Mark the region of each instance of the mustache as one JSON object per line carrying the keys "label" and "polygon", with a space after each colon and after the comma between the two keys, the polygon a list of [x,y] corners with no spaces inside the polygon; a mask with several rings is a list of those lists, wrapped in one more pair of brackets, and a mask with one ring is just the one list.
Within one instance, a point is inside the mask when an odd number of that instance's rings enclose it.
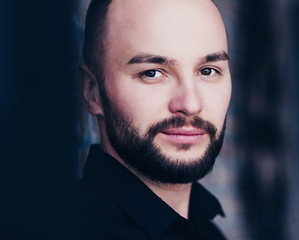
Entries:
{"label": "mustache", "polygon": [[192,126],[192,127],[204,130],[210,137],[211,139],[215,138],[217,131],[217,129],[214,124],[213,124],[208,121],[204,120],[197,116],[195,116],[191,119],[187,119],[181,116],[175,116],[168,119],[161,120],[161,121],[155,124],[150,127],[147,133],[147,136],[151,139],[152,139],[160,132],[167,129],[172,128],[180,128],[186,126]]}

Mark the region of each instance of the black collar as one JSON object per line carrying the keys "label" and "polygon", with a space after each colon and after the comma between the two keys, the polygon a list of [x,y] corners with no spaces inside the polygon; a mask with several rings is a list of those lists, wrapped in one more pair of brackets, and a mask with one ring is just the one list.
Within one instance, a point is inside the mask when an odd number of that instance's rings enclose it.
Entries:
{"label": "black collar", "polygon": [[[91,146],[87,161],[83,171],[84,177],[88,179],[94,183],[114,199],[125,212],[130,216],[148,233],[155,239],[160,237],[179,216],[177,213],[156,195],[138,178],[111,156],[101,151],[99,145]],[[199,215],[207,219],[213,219],[217,214],[224,215],[220,204],[216,198],[199,184],[195,182],[192,186],[189,214],[193,216]]]}

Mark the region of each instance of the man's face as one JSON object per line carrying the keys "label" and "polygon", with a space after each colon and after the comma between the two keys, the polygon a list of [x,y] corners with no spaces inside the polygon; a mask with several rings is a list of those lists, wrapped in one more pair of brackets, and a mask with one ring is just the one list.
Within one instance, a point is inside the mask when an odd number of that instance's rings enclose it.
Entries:
{"label": "man's face", "polygon": [[[105,56],[105,92],[109,105],[104,111],[109,140],[116,153],[126,162],[133,165],[128,158],[133,158],[135,148],[138,156],[146,149],[137,150],[138,146],[149,148],[149,152],[156,154],[148,156],[152,159],[159,156],[159,161],[166,161],[170,164],[195,167],[196,163],[203,162],[203,156],[207,154],[211,142],[221,144],[222,132],[231,93],[231,82],[227,56],[227,39],[222,20],[216,8],[211,1],[207,0],[113,0],[108,15],[108,29],[106,38],[104,42]],[[119,153],[135,143],[134,148],[130,149],[130,154]],[[147,176],[153,180],[162,181],[151,176]],[[132,142],[125,141],[131,136]],[[119,147],[124,141],[126,146]],[[217,150],[216,157],[220,149],[218,145]],[[179,182],[184,182],[195,179],[185,180]],[[150,158],[143,161],[151,161]]]}

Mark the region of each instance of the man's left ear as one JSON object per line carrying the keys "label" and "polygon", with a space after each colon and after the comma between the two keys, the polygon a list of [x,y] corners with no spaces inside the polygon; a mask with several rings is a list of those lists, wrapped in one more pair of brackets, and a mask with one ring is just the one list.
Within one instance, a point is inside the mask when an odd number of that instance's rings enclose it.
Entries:
{"label": "man's left ear", "polygon": [[99,115],[103,116],[103,112],[102,103],[99,92],[99,88],[97,80],[93,73],[91,72],[85,64],[81,64],[80,67],[80,78],[81,96],[84,104],[90,114],[95,115]]}

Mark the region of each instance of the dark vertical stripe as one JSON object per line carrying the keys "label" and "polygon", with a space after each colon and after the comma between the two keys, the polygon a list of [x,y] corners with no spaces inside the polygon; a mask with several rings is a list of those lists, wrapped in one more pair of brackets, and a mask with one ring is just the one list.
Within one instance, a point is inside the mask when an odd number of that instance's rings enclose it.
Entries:
{"label": "dark vertical stripe", "polygon": [[[24,1],[10,1],[12,8],[12,14],[5,16],[6,20],[12,18],[11,25],[12,37],[10,41],[12,51],[8,55],[12,57],[11,70],[11,77],[3,84],[6,88],[5,100],[7,101],[5,113],[5,122],[1,122],[2,155],[1,157],[3,176],[4,193],[2,194],[4,214],[0,214],[3,221],[1,232],[5,237],[0,239],[47,239],[52,231],[48,231],[58,219],[54,212],[59,211],[61,201],[56,197],[63,198],[63,194],[71,183],[75,180],[77,172],[77,134],[76,130],[77,118],[77,83],[75,77],[76,70],[71,16],[75,2],[70,0],[66,1],[50,0],[40,1],[36,0]],[[3,5],[6,12],[7,1]]]}

